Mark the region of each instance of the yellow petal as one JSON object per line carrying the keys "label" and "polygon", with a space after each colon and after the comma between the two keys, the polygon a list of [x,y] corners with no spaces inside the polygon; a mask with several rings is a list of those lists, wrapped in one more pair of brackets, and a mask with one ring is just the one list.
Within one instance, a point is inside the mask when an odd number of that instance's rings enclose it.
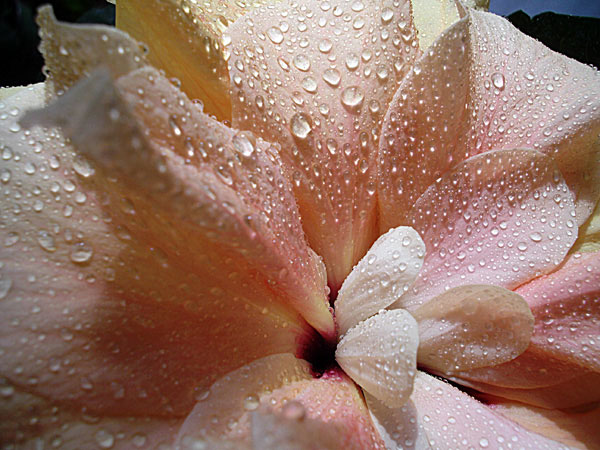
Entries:
{"label": "yellow petal", "polygon": [[581,252],[586,253],[600,251],[600,202],[599,202],[589,219],[579,228],[579,236],[577,240],[570,251],[570,253]]}
{"label": "yellow petal", "polygon": [[460,18],[455,0],[412,0],[413,15],[413,19],[417,32],[418,39],[421,50],[427,49],[441,33],[444,30],[450,26]]}
{"label": "yellow petal", "polygon": [[116,11],[116,22],[118,27],[145,44],[149,50],[148,59],[155,66],[165,71],[166,76],[177,78],[181,84],[181,88],[192,99],[199,99],[204,105],[204,111],[220,120],[231,120],[231,104],[229,92],[229,78],[226,59],[222,49],[223,34],[229,24],[257,6],[269,2],[269,0],[255,0],[243,3],[230,0],[212,0],[201,2],[186,0],[118,0]]}

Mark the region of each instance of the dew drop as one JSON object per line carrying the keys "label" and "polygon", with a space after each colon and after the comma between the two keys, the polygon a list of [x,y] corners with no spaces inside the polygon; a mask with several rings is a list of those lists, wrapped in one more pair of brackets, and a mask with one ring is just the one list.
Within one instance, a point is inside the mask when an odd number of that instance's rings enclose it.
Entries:
{"label": "dew drop", "polygon": [[299,70],[305,72],[309,70],[310,68],[310,60],[304,55],[300,54],[295,56],[292,61],[293,65]]}
{"label": "dew drop", "polygon": [[339,71],[336,69],[331,69],[331,68],[326,70],[323,74],[323,79],[330,85],[336,88],[339,84],[341,79],[341,75]]}
{"label": "dew drop", "polygon": [[350,108],[356,108],[360,106],[364,98],[363,94],[359,88],[355,86],[352,86],[347,88],[342,91],[341,100],[344,105]]}
{"label": "dew drop", "polygon": [[72,250],[70,254],[70,258],[72,262],[79,264],[84,264],[90,261],[93,255],[93,249],[82,242],[78,244],[74,245]]}
{"label": "dew drop", "polygon": [[496,72],[497,73],[493,73],[491,77],[493,85],[499,90],[503,90],[505,86],[505,79],[502,73]]}
{"label": "dew drop", "polygon": [[309,117],[303,113],[297,113],[292,117],[290,122],[291,130],[292,134],[296,137],[300,139],[304,139],[308,136],[311,131],[311,125]]}
{"label": "dew drop", "polygon": [[272,27],[267,30],[267,35],[271,41],[275,44],[280,44],[283,40],[284,39],[283,34],[279,28],[275,27]]}

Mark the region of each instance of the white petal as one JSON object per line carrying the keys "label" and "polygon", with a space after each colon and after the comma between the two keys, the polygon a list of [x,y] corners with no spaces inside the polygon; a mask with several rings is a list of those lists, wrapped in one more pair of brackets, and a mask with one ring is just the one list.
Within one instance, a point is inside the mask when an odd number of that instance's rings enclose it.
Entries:
{"label": "white petal", "polygon": [[398,408],[390,408],[386,406],[381,402],[367,393],[365,397],[372,419],[380,435],[386,446],[386,450],[427,450],[431,449],[423,425],[413,402],[409,399],[405,404]]}
{"label": "white petal", "polygon": [[336,360],[345,372],[359,385],[369,393],[390,407],[399,407],[408,399],[412,391],[414,378],[416,371],[416,354],[418,346],[418,332],[416,320],[405,310],[384,311],[384,310],[349,330],[339,343],[336,352]]}
{"label": "white petal", "polygon": [[533,328],[534,318],[526,301],[519,295],[501,287],[486,285],[468,285],[457,287],[437,296],[414,312],[414,316],[419,325],[419,341],[418,359],[419,363],[444,372],[469,369],[496,365],[514,359],[524,351],[529,345]]}
{"label": "white petal", "polygon": [[355,267],[342,285],[335,303],[336,319],[339,329],[339,336],[343,335],[352,327],[393,303],[413,284],[422,266],[425,253],[425,245],[416,231],[409,227],[402,226],[390,230],[379,238]]}

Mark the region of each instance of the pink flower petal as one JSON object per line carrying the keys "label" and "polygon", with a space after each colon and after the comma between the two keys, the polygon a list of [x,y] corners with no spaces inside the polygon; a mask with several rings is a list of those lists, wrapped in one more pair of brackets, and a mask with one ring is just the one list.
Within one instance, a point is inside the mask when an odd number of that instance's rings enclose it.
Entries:
{"label": "pink flower petal", "polygon": [[[1,374],[22,389],[100,415],[172,416],[186,414],[196,402],[196,396],[221,375],[259,357],[280,352],[303,353],[316,334],[295,307],[334,337],[333,321],[326,302],[324,282],[315,259],[304,242],[293,200],[267,144],[259,141],[247,165],[237,162],[233,132],[195,110],[186,98],[176,96],[156,71],[145,71],[123,82],[124,90],[139,76],[139,88],[156,89],[145,104],[164,95],[168,105],[162,114],[178,113],[177,129],[165,116],[150,133],[141,116],[134,116],[107,78],[96,78],[62,97],[63,110],[55,106],[53,120],[66,120],[65,111],[71,112],[67,128],[83,154],[74,152],[55,128],[24,130],[17,123],[24,109],[43,106],[43,87],[25,90],[2,102],[3,111],[10,112],[0,133],[3,149],[2,183],[3,201],[0,254],[2,260],[0,356]],[[255,180],[256,190],[241,183],[228,186],[216,168],[200,161],[200,151],[228,154],[232,161],[232,179]],[[193,163],[183,160],[188,136],[197,152]],[[259,167],[262,175],[243,175]]]}
{"label": "pink flower petal", "polygon": [[418,372],[415,382],[415,389],[411,398],[417,410],[432,449],[469,448],[515,448],[540,450],[545,449],[567,449],[566,446],[529,431],[490,409],[483,404],[445,382],[430,376],[422,372]]}
{"label": "pink flower petal", "polygon": [[469,11],[467,16],[445,31],[416,64],[413,70],[403,81],[391,104],[383,126],[379,160],[379,195],[382,230],[409,223],[405,212],[435,180],[469,157],[489,150],[520,148],[534,149],[554,158],[576,198],[578,225],[591,213],[599,194],[600,159],[597,138],[600,128],[600,76],[596,70],[549,50],[537,41],[524,35],[503,18],[488,13]]}
{"label": "pink flower petal", "polygon": [[22,448],[26,449],[49,448],[74,449],[79,448],[124,450],[153,448],[172,444],[183,419],[179,418],[142,417],[129,416],[99,417],[77,408],[70,407],[59,401],[52,401],[46,398],[29,393],[27,388],[16,386],[4,379],[0,379],[0,391],[2,398],[0,405],[0,442],[4,448]]}
{"label": "pink flower petal", "polygon": [[[310,376],[305,362],[297,360],[291,355],[274,355],[254,362],[227,375],[215,383],[200,400],[181,428],[177,443],[227,440],[242,445],[254,444],[258,449],[286,436],[299,445],[305,442],[301,434],[309,434],[318,449],[335,442],[339,448],[377,448],[380,443],[379,436],[372,423],[368,411],[359,391],[349,378],[338,369],[328,371],[318,380]],[[273,433],[269,436],[255,436],[262,431]],[[276,424],[283,428],[278,431],[273,428]],[[321,432],[324,436],[317,436],[314,432]]]}
{"label": "pink flower petal", "polygon": [[412,313],[419,326],[419,339],[418,360],[419,364],[439,371],[451,373],[457,370],[497,365],[515,358],[528,348],[533,328],[534,318],[525,300],[520,296],[509,290],[495,286],[483,285],[465,285],[454,288],[435,297]]}
{"label": "pink flower petal", "polygon": [[57,21],[50,5],[44,5],[38,11],[37,21],[40,27],[40,50],[43,56],[47,74],[46,87],[46,94],[48,99],[57,94],[61,94],[75,84],[78,80],[91,74],[93,70],[101,66],[106,68],[116,77],[123,75],[148,64],[141,45],[125,33],[112,27],[101,25],[86,25],[65,23]]}
{"label": "pink flower petal", "polygon": [[280,144],[283,163],[294,184],[294,190],[310,245],[325,260],[330,286],[336,292],[352,268],[366,252],[377,236],[375,208],[376,160],[380,123],[398,82],[417,55],[418,49],[408,1],[360,2],[352,4],[343,0],[293,2],[288,0],[257,9],[237,21],[227,30],[232,39],[230,65],[234,127],[251,130],[263,138]]}
{"label": "pink flower petal", "polygon": [[509,401],[500,401],[489,405],[494,411],[532,431],[541,433],[545,436],[564,443],[571,448],[592,449],[600,447],[600,429],[598,425],[600,421],[600,408],[596,407],[590,410],[562,412],[561,410],[540,408]]}
{"label": "pink flower petal", "polygon": [[424,265],[412,289],[395,303],[398,307],[412,309],[451,288],[467,284],[488,284],[511,289],[553,269],[563,260],[577,236],[572,195],[551,158],[531,150],[501,150],[475,156],[462,163],[436,181],[417,201],[409,215],[412,225],[422,237],[427,249]]}
{"label": "pink flower petal", "polygon": [[519,288],[517,292],[527,300],[536,319],[535,329],[532,339],[532,345],[542,348],[553,357],[573,362],[585,368],[600,372],[600,251],[570,257],[558,271],[537,279]]}
{"label": "pink flower petal", "polygon": [[[561,381],[551,386],[527,389],[506,388],[473,381],[458,380],[453,377],[448,378],[461,384],[497,397],[501,397],[544,408],[559,409],[579,408],[585,405],[594,405],[600,401],[600,374],[593,372],[586,372],[582,373],[575,371],[573,377],[565,381]],[[485,398],[485,393],[480,395]]]}

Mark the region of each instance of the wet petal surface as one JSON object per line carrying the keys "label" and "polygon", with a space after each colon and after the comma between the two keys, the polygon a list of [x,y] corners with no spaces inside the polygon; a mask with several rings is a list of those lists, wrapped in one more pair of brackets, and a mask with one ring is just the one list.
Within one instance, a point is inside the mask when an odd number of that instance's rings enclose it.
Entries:
{"label": "wet petal surface", "polygon": [[336,351],[336,361],[349,376],[366,391],[390,407],[398,407],[405,403],[412,391],[413,379],[416,369],[416,355],[418,344],[418,327],[413,317],[407,311],[401,310],[388,311],[384,310],[360,323],[346,333],[339,342]]}
{"label": "wet petal surface", "polygon": [[381,236],[373,245],[344,281],[335,303],[336,320],[339,335],[343,335],[352,327],[392,304],[411,287],[421,268],[425,253],[425,245],[415,230],[409,227],[398,227]]}
{"label": "wet petal surface", "polygon": [[421,419],[432,449],[465,448],[508,448],[513,447],[529,449],[568,449],[564,445],[531,432],[496,413],[481,403],[447,383],[430,376],[422,372],[418,372],[415,381],[415,389],[411,398]]}
{"label": "wet petal surface", "polygon": [[420,364],[439,371],[445,372],[497,365],[515,358],[528,348],[533,330],[534,318],[525,300],[514,292],[494,286],[484,285],[465,285],[450,290],[435,297],[415,311],[413,315],[419,325],[419,341],[418,360]]}
{"label": "wet petal surface", "polygon": [[412,309],[450,288],[466,284],[487,284],[512,289],[533,278],[550,271],[560,264],[576,239],[577,233],[572,195],[552,159],[537,152],[529,150],[502,150],[475,156],[462,163],[435,182],[417,201],[410,214],[411,222],[426,244],[426,258],[419,276],[412,289],[395,304],[401,308]]}
{"label": "wet petal surface", "polygon": [[578,224],[582,223],[592,211],[598,197],[599,153],[597,138],[600,126],[600,76],[596,70],[551,51],[535,40],[524,35],[502,17],[471,10],[466,17],[447,30],[425,53],[402,83],[391,104],[383,126],[379,160],[379,195],[382,229],[409,223],[406,219],[406,211],[435,180],[469,157],[487,151],[498,149],[525,148],[534,149],[554,158],[576,198]]}
{"label": "wet petal surface", "polygon": [[235,127],[249,130],[266,139],[280,144],[283,163],[293,182],[305,230],[312,248],[325,259],[330,287],[336,292],[352,268],[366,252],[377,236],[375,209],[376,154],[381,120],[399,81],[418,52],[408,1],[348,2],[338,0],[325,2],[311,1],[301,3],[285,1],[271,7],[260,8],[240,19],[227,30],[232,40],[229,64],[232,90],[233,122]]}

